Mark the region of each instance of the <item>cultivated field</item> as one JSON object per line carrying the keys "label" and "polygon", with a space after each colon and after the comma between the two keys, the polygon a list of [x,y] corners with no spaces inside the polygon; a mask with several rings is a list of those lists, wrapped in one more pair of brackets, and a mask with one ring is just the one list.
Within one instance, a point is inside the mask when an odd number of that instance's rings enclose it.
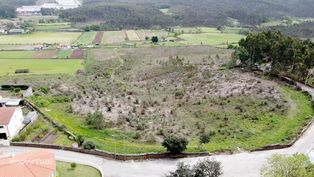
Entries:
{"label": "cultivated field", "polygon": [[42,44],[46,43],[53,44],[70,44],[76,40],[80,35],[82,33],[76,32],[32,32],[34,33],[19,35],[0,35],[0,44],[9,44],[13,45],[16,44],[20,45],[31,44],[29,45],[36,44]]}
{"label": "cultivated field", "polygon": [[92,44],[94,40],[97,33],[98,32],[84,32],[75,43],[77,44],[81,44],[85,45]]}
{"label": "cultivated field", "polygon": [[14,74],[17,68],[18,69],[27,69],[31,70],[29,74],[60,74],[64,73],[65,74],[69,74],[74,75],[77,70],[82,68],[82,60],[63,60],[57,59],[59,60],[43,59],[0,59],[0,74],[1,76],[6,75],[16,75],[18,74]]}
{"label": "cultivated field", "polygon": [[102,40],[102,44],[116,44],[124,42],[126,38],[125,32],[123,31],[105,31]]}

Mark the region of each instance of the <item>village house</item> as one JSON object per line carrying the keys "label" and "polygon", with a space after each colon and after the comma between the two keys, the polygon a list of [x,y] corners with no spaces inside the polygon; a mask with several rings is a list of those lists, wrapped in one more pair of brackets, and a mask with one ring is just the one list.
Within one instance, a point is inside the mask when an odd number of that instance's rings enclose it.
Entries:
{"label": "village house", "polygon": [[0,27],[0,35],[3,34],[7,34],[7,31],[3,28]]}
{"label": "village house", "polygon": [[39,150],[41,151],[37,151],[20,154],[14,155],[0,155],[0,176],[3,177],[55,177],[56,175],[56,163],[54,155],[50,152],[49,151]]}
{"label": "village house", "polygon": [[11,34],[24,34],[25,32],[25,30],[23,29],[11,29],[11,31],[10,29],[8,33]]}
{"label": "village house", "polygon": [[18,134],[19,130],[23,127],[23,122],[24,118],[23,116],[22,109],[19,107],[0,107],[0,140],[11,140],[14,136]]}

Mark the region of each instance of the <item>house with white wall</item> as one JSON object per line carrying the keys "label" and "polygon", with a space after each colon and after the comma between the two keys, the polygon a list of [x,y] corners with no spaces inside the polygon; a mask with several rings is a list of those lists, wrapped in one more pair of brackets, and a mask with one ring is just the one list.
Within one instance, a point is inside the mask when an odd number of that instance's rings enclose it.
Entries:
{"label": "house with white wall", "polygon": [[0,140],[11,140],[14,136],[18,134],[19,130],[23,127],[23,122],[24,118],[23,116],[22,109],[19,107],[0,107]]}

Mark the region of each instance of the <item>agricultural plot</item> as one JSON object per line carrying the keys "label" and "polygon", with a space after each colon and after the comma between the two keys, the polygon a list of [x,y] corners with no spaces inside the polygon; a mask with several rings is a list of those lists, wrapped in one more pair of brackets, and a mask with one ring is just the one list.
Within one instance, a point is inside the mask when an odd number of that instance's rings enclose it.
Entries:
{"label": "agricultural plot", "polygon": [[140,39],[135,30],[128,30],[124,33],[126,33],[126,38],[130,41],[139,41]]}
{"label": "agricultural plot", "polygon": [[82,61],[80,60],[57,60],[47,59],[43,60],[37,59],[0,59],[0,75],[16,75],[15,72],[18,69],[29,69],[31,74],[69,74],[73,75],[77,70],[82,68]]}
{"label": "agricultural plot", "polygon": [[71,25],[68,23],[46,23],[42,24],[38,24],[35,26],[35,30],[38,31],[53,31],[62,30],[71,29]]}
{"label": "agricultural plot", "polygon": [[35,52],[35,54],[33,56],[34,59],[48,59],[57,58],[58,52],[55,50],[42,50],[44,51],[39,51]]}
{"label": "agricultural plot", "polygon": [[65,59],[66,59],[70,58],[73,51],[71,50],[60,50],[58,53],[58,58]]}
{"label": "agricultural plot", "polygon": [[97,32],[84,32],[75,43],[78,44],[88,45],[89,44],[93,44],[94,41],[96,36]]}
{"label": "agricultural plot", "polygon": [[151,37],[156,36],[158,36],[158,38],[166,38],[168,36],[168,32],[161,30],[137,30],[136,32],[138,37],[139,37],[140,40],[145,40],[147,36],[148,37],[151,38]]}
{"label": "agricultural plot", "polygon": [[93,41],[93,44],[100,44],[101,43],[103,38],[104,32],[97,32],[97,33]]}
{"label": "agricultural plot", "polygon": [[126,38],[125,32],[123,31],[105,31],[103,35],[103,36],[101,44],[105,44],[103,45],[110,44],[116,44],[124,42]]}
{"label": "agricultural plot", "polygon": [[0,44],[21,45],[19,44],[23,45],[30,44],[28,45],[38,44],[42,44],[46,43],[53,44],[70,44],[76,40],[80,35],[82,33],[78,32],[32,32],[34,33],[19,35],[1,35],[0,38]]}
{"label": "agricultural plot", "polygon": [[77,49],[73,51],[70,57],[70,58],[75,59],[82,59],[84,56],[84,50],[80,49]]}
{"label": "agricultural plot", "polygon": [[34,54],[35,56],[36,51],[1,51],[0,54],[0,59],[29,59],[33,58]]}
{"label": "agricultural plot", "polygon": [[183,41],[178,42],[185,45],[210,45],[214,46],[223,47],[227,46],[229,44],[236,43],[241,39],[245,37],[244,35],[229,33],[224,33],[218,32],[220,33],[211,33],[191,34],[182,34],[177,37],[184,40]]}

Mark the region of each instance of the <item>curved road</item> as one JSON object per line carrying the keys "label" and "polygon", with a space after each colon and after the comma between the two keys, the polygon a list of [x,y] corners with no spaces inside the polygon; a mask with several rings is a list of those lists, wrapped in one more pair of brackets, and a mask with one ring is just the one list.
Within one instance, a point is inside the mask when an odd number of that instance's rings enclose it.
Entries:
{"label": "curved road", "polygon": [[[197,163],[195,162],[206,157],[193,158],[160,160],[134,161],[130,161],[124,162],[105,159],[95,156],[59,150],[49,150],[54,153],[57,160],[80,163],[93,166],[101,169],[103,176],[110,177],[160,177],[175,169],[178,162],[185,162],[191,164]],[[284,149],[249,153],[245,152],[232,155],[220,155],[209,157],[215,159],[221,162],[223,167],[223,177],[260,177],[260,169],[268,157],[275,153],[291,155],[295,153],[301,153],[308,154],[314,162],[314,151],[312,151],[314,146],[314,124],[312,124],[308,130],[292,147]],[[0,147],[0,153],[18,153],[35,150],[34,148],[14,147]],[[314,95],[314,89],[301,84],[298,85],[303,89]]]}

